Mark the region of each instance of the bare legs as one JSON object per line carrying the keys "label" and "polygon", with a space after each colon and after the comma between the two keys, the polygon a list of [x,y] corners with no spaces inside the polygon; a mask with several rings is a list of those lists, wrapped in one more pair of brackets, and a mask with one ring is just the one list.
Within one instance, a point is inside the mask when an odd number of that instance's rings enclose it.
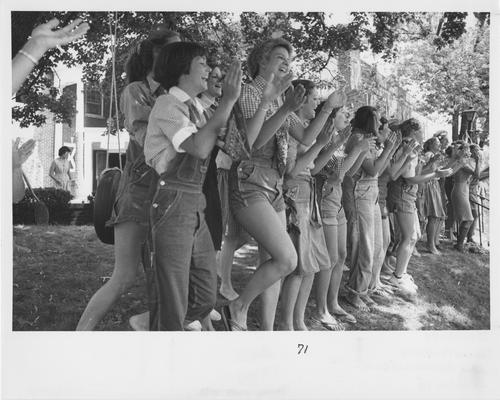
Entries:
{"label": "bare legs", "polygon": [[331,272],[328,289],[327,302],[329,312],[337,316],[351,316],[340,305],[338,301],[338,295],[341,283],[344,263],[345,263],[347,251],[346,248],[347,226],[345,223],[338,225],[323,225],[325,237],[329,254],[333,267],[330,271]]}
{"label": "bare legs", "polygon": [[233,300],[237,298],[239,294],[233,289],[231,278],[231,274],[234,256],[234,252],[246,243],[240,237],[231,235],[225,235],[221,250],[219,256],[219,275],[221,279],[221,284],[219,292],[222,296],[229,300]]}
{"label": "bare legs", "polygon": [[96,292],[91,299],[81,317],[76,330],[93,330],[98,324],[120,296],[132,285],[136,282],[136,277],[141,260],[141,246],[146,237],[147,228],[140,225],[134,222],[124,222],[114,226],[115,242],[114,248],[115,254],[115,265],[113,273],[109,281]]}
{"label": "bare legs", "polygon": [[416,242],[415,233],[415,221],[416,221],[414,213],[395,212],[400,232],[400,241],[396,253],[396,269],[394,274],[399,277],[405,274]]}
{"label": "bare legs", "polygon": [[457,250],[462,251],[464,250],[464,245],[467,238],[467,233],[468,233],[473,221],[461,221],[459,225],[459,227],[456,246],[454,246]]}
{"label": "bare legs", "polygon": [[[279,280],[293,271],[297,264],[297,257],[295,249],[291,240],[285,229],[285,212],[276,213],[270,204],[265,202],[259,202],[239,210],[234,215],[243,228],[270,254],[270,259],[260,265],[238,298],[228,304],[232,320],[246,329],[247,323],[247,313],[250,305],[256,297],[274,284],[279,285]],[[263,301],[267,301],[264,294]],[[276,290],[277,286],[270,290]]]}
{"label": "bare legs", "polygon": [[426,227],[427,239],[427,246],[430,253],[436,254],[440,254],[439,250],[436,247],[436,241],[438,237],[441,223],[440,219],[432,216],[428,216],[428,222]]}

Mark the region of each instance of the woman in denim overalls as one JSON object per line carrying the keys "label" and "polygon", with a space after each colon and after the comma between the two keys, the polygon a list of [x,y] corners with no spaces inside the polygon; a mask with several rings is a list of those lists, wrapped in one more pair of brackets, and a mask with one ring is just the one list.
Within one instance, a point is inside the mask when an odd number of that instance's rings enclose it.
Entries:
{"label": "woman in denim overalls", "polygon": [[355,143],[348,154],[344,153],[343,144],[348,138],[351,132],[346,112],[343,108],[335,108],[329,117],[332,121],[334,132],[329,143],[325,147],[315,161],[315,165],[311,172],[315,177],[324,233],[332,268],[319,271],[315,276],[316,298],[316,305],[315,318],[322,324],[330,329],[339,330],[344,329],[343,325],[337,321],[356,323],[356,319],[342,308],[338,301],[338,294],[342,278],[343,268],[346,256],[346,241],[347,237],[346,220],[344,209],[341,204],[342,194],[342,188],[341,184],[345,176],[355,164],[360,165],[370,148],[374,148],[375,138],[365,138]]}
{"label": "woman in denim overalls", "polygon": [[125,117],[124,124],[130,136],[129,144],[126,153],[127,161],[121,176],[111,219],[108,224],[114,226],[114,239],[115,268],[109,281],[94,294],[81,317],[76,330],[93,330],[118,298],[135,282],[141,260],[142,246],[146,240],[149,222],[150,186],[155,184],[155,172],[145,163],[143,149],[149,115],[157,97],[163,93],[163,89],[152,77],[153,62],[162,45],[179,41],[179,35],[172,31],[164,31],[152,40],[147,39],[139,43],[130,54],[125,67],[129,84],[123,90],[120,100],[120,108]]}
{"label": "woman in denim overalls", "polygon": [[[368,294],[368,289],[372,274],[375,254],[381,251],[382,245],[382,229],[380,209],[377,203],[378,193],[378,174],[386,163],[396,139],[396,135],[391,133],[386,141],[383,151],[378,155],[373,151],[364,159],[359,170],[352,178],[347,187],[354,206],[352,216],[354,224],[353,235],[357,240],[353,243],[350,274],[346,288],[348,292],[345,299],[357,309],[366,312],[370,310],[369,306],[375,304]],[[378,113],[374,107],[365,106],[358,109],[352,122],[353,133],[346,147],[348,151],[354,143],[362,138],[376,136],[380,125]]]}
{"label": "woman in denim overalls", "polygon": [[204,213],[206,202],[202,189],[211,152],[218,136],[222,134],[233,106],[239,97],[242,73],[239,63],[234,63],[229,70],[224,82],[221,101],[210,119],[206,121],[203,107],[196,96],[207,89],[207,82],[210,69],[206,61],[205,49],[196,43],[174,43],[162,48],[155,66],[155,77],[168,92],[157,99],[150,116],[144,150],[146,162],[154,168],[159,175],[156,192],[152,200],[150,216],[150,239],[148,243],[151,265],[152,285],[148,286],[150,298],[150,330],[183,330],[184,320],[203,320],[208,316],[216,302],[216,271],[214,246],[205,219]]}

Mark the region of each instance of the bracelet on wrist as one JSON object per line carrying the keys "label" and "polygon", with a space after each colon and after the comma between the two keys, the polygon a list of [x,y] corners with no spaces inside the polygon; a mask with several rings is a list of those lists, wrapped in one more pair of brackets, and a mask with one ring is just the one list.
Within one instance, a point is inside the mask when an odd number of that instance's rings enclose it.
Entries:
{"label": "bracelet on wrist", "polygon": [[260,103],[257,109],[257,110],[261,110],[267,112],[269,110],[270,104],[266,103],[263,103],[265,104]]}
{"label": "bracelet on wrist", "polygon": [[34,65],[36,65],[38,64],[38,60],[32,55],[26,51],[25,51],[21,49],[21,50],[18,51],[18,53],[29,59]]}
{"label": "bracelet on wrist", "polygon": [[217,138],[223,138],[225,137],[227,132],[227,128],[225,127],[221,128],[220,128],[217,136],[219,137]]}

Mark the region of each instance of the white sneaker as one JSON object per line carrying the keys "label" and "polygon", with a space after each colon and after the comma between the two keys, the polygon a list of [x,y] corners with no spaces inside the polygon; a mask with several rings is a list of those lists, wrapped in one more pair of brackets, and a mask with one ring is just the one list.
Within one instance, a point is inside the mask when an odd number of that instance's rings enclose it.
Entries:
{"label": "white sneaker", "polygon": [[211,320],[214,321],[220,321],[221,319],[222,318],[220,313],[214,309],[212,309],[209,315]]}
{"label": "white sneaker", "polygon": [[145,312],[141,314],[135,315],[131,317],[130,316],[129,323],[131,327],[134,331],[149,331],[149,319]]}
{"label": "white sneaker", "polygon": [[200,322],[201,321],[196,320],[184,325],[184,330],[187,331],[202,331],[202,326]]}
{"label": "white sneaker", "polygon": [[415,283],[413,277],[408,273],[404,273],[402,276],[403,279],[408,281],[416,288],[414,289],[418,289],[418,287]]}
{"label": "white sneaker", "polygon": [[392,275],[390,279],[390,283],[393,285],[398,289],[403,292],[410,294],[416,294],[417,289],[415,284],[411,282],[411,280],[403,275],[401,278],[398,278],[394,275]]}

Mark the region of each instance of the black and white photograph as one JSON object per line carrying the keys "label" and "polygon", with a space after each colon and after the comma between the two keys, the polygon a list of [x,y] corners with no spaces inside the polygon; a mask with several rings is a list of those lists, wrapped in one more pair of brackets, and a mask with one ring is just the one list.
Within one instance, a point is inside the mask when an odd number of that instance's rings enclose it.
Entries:
{"label": "black and white photograph", "polygon": [[2,222],[2,398],[239,399],[419,398],[499,399],[494,383],[500,379],[498,336],[498,272],[494,272],[494,212],[491,208],[490,158],[499,117],[489,112],[499,87],[490,92],[490,80],[495,81],[492,38],[498,47],[498,5],[484,1],[475,6],[384,11],[388,6],[315,6],[309,11],[290,3],[280,12],[271,4],[260,10],[194,10],[157,4],[145,12],[139,3],[85,12],[85,3],[72,7],[75,11],[10,5],[3,10],[4,50],[11,49],[10,82],[4,82],[10,99],[3,104],[5,167]]}

